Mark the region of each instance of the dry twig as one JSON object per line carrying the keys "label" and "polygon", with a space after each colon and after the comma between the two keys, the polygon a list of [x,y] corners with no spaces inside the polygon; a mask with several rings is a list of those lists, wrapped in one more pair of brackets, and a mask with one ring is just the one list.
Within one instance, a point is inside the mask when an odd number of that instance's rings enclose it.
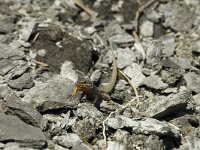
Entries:
{"label": "dry twig", "polygon": [[139,97],[142,97],[138,95],[137,88],[133,85],[128,77],[120,70],[119,71],[127,80],[132,87],[136,96],[135,98],[134,98],[126,104],[121,107],[122,108],[117,109],[109,114],[107,118],[102,122],[103,126],[103,130],[104,144],[105,148],[107,147],[106,134],[106,129],[105,122],[114,114],[121,111],[130,106],[131,106],[134,101],[137,100],[137,104],[139,104]]}

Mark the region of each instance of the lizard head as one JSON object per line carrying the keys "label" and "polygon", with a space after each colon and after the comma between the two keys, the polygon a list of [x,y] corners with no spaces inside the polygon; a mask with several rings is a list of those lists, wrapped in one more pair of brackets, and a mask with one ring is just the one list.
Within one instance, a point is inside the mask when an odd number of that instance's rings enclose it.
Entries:
{"label": "lizard head", "polygon": [[83,80],[81,81],[77,81],[76,84],[77,89],[81,91],[88,91],[93,90],[94,86],[93,88],[93,82],[88,80]]}

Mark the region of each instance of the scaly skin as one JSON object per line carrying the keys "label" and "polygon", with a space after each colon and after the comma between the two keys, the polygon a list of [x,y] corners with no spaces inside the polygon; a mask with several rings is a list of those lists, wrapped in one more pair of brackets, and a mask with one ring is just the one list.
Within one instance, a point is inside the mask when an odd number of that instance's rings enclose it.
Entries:
{"label": "scaly skin", "polygon": [[111,46],[112,54],[113,68],[111,78],[109,82],[106,86],[103,86],[101,90],[96,87],[93,82],[89,80],[77,81],[76,83],[76,87],[73,93],[72,92],[72,96],[76,94],[79,91],[83,91],[86,95],[89,100],[104,99],[102,100],[110,101],[111,99],[109,95],[112,91],[116,83],[117,77],[117,65],[113,48],[112,44],[108,36],[107,31],[105,31],[110,45]]}

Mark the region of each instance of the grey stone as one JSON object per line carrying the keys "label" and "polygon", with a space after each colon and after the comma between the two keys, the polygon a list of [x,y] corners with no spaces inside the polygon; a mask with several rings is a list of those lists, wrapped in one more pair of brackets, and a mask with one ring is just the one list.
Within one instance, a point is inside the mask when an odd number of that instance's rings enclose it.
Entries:
{"label": "grey stone", "polygon": [[77,116],[84,118],[92,118],[96,120],[98,117],[98,120],[101,119],[99,120],[103,119],[103,115],[99,110],[98,111],[96,107],[93,106],[95,105],[88,103],[81,103],[78,105],[77,112]]}
{"label": "grey stone", "polygon": [[192,69],[192,66],[190,61],[188,60],[190,59],[178,57],[171,57],[171,59],[176,65],[177,63],[177,67],[178,66],[182,69]]}
{"label": "grey stone", "polygon": [[15,67],[14,65],[10,60],[6,59],[1,59],[0,62],[0,75],[4,76],[6,74]]}
{"label": "grey stone", "polygon": [[146,55],[147,63],[153,65],[158,64],[160,62],[161,56],[161,45],[159,41],[154,41],[150,43],[147,44],[149,45],[146,45],[147,51]]}
{"label": "grey stone", "polygon": [[37,84],[27,92],[23,100],[31,104],[38,109],[38,111],[42,112],[47,110],[63,108],[76,108],[78,104],[81,97],[81,93],[80,92],[75,95],[76,96],[71,96],[72,93],[75,87],[74,82],[68,79],[66,79],[58,75],[56,75],[51,79],[46,82],[48,83],[39,83]]}
{"label": "grey stone", "polygon": [[118,80],[115,86],[115,90],[120,91],[124,91],[126,88],[127,82],[125,80],[121,79],[119,80]]}
{"label": "grey stone", "polygon": [[117,34],[110,37],[110,40],[115,43],[120,44],[132,42],[134,42],[134,38],[129,34],[125,32],[123,33]]}
{"label": "grey stone", "polygon": [[16,29],[16,25],[15,24],[6,22],[0,21],[0,33],[3,34],[1,33],[5,34],[13,31]]}
{"label": "grey stone", "polygon": [[9,95],[10,94],[12,90],[6,85],[8,84],[0,84],[0,99],[2,99]]}
{"label": "grey stone", "polygon": [[200,74],[197,74],[193,72],[190,72],[186,74],[185,73],[184,78],[187,84],[188,89],[189,89],[197,93],[199,93],[200,91]]}
{"label": "grey stone", "polygon": [[28,89],[34,86],[34,84],[33,79],[29,73],[26,73],[24,74],[20,77],[16,79],[10,80],[8,83],[8,85],[12,88],[20,90],[24,89]]}
{"label": "grey stone", "polygon": [[159,13],[155,11],[156,8],[158,4],[158,2],[155,2],[155,3],[151,5],[145,9],[144,8],[144,13],[147,19],[148,19],[153,22],[158,23],[161,17]]}
{"label": "grey stone", "polygon": [[159,119],[170,115],[186,108],[187,104],[190,99],[190,93],[187,91],[183,91],[175,94],[171,94],[165,98],[159,98],[152,99],[148,107],[146,108],[145,109],[145,114],[148,114],[149,117],[157,118]]}
{"label": "grey stone", "polygon": [[184,4],[181,4],[177,2],[169,2],[171,3],[167,3],[164,8],[163,6],[164,11],[165,21],[164,23],[165,27],[169,27],[176,31],[182,32],[183,31],[190,31],[194,22],[195,16],[195,14],[191,11],[190,7]]}
{"label": "grey stone", "polygon": [[193,52],[196,52],[200,53],[200,40],[198,41],[194,41],[196,42],[192,43],[191,48]]}
{"label": "grey stone", "polygon": [[78,149],[87,150],[91,150],[91,148],[84,144],[80,137],[76,134],[72,133],[68,133],[70,134],[67,134],[59,136],[55,136],[53,137],[53,141],[57,143],[57,144],[65,147],[66,148],[75,149],[73,150]]}
{"label": "grey stone", "polygon": [[5,144],[0,142],[0,149],[3,149],[5,145]]}
{"label": "grey stone", "polygon": [[110,150],[125,150],[125,147],[123,143],[120,143],[116,141],[108,141],[107,144],[107,149]]}
{"label": "grey stone", "polygon": [[43,131],[46,127],[47,122],[46,121],[38,111],[31,105],[21,100],[22,99],[13,94],[11,94],[5,98],[5,102],[4,111],[6,114],[14,115],[18,117],[22,120],[28,124],[33,125],[33,126],[41,128]]}
{"label": "grey stone", "polygon": [[67,79],[67,78],[71,80],[75,83],[78,79],[78,74],[75,68],[75,66],[73,62],[69,61],[66,61],[62,64],[60,74],[62,77]]}
{"label": "grey stone", "polygon": [[[14,68],[10,74],[8,75],[10,75],[10,79],[15,78],[17,78],[23,75],[29,68],[27,64],[25,65],[23,65],[19,67]],[[17,64],[17,63],[16,62],[16,64]]]}
{"label": "grey stone", "polygon": [[24,52],[21,51],[16,49],[13,47],[9,45],[5,44],[0,44],[0,52],[1,56],[0,54],[0,59],[5,58],[5,59],[10,58],[17,58],[17,59],[25,57],[24,56]]}
{"label": "grey stone", "polygon": [[[107,141],[107,145],[106,149],[109,150],[125,150],[126,148],[124,144],[125,143],[121,143],[117,141]],[[105,149],[105,144],[104,140],[101,140],[97,141],[97,142],[94,148],[97,149],[101,148],[99,149]]]}
{"label": "grey stone", "polygon": [[200,93],[197,94],[193,96],[193,97],[195,104],[200,106]]}
{"label": "grey stone", "polygon": [[179,138],[180,137],[180,133],[179,128],[171,124],[166,122],[162,122],[152,118],[147,118],[142,120],[138,120],[125,117],[121,116],[118,116],[114,118],[109,118],[107,123],[109,127],[111,127],[115,129],[120,129],[125,127],[132,128],[132,132],[140,133],[145,134],[155,134],[159,136],[166,136]]}
{"label": "grey stone", "polygon": [[40,49],[42,50],[38,50],[37,54],[41,57],[45,57],[46,53],[47,53],[45,49]]}
{"label": "grey stone", "polygon": [[0,114],[0,141],[15,141],[21,144],[20,145],[20,146],[24,146],[41,149],[44,148],[44,147],[46,143],[46,138],[40,129],[26,124],[17,118],[17,117],[9,115]]}
{"label": "grey stone", "polygon": [[141,68],[140,67],[137,63],[134,63],[130,66],[129,66],[124,69],[124,73],[129,77],[131,78],[131,80],[132,84],[136,86],[137,87],[141,85],[145,79],[146,78],[142,72]]}
{"label": "grey stone", "polygon": [[96,70],[91,74],[90,79],[92,81],[95,83],[97,83],[101,77],[102,73],[101,71],[97,69],[98,70]]}
{"label": "grey stone", "polygon": [[200,148],[200,142],[199,137],[193,136],[186,136],[183,143],[177,150],[199,150]]}
{"label": "grey stone", "polygon": [[168,84],[164,83],[158,75],[152,75],[150,76],[145,78],[145,79],[142,84],[147,86],[148,87],[155,89],[163,89],[167,88]]}
{"label": "grey stone", "polygon": [[164,37],[162,40],[162,47],[163,45],[162,53],[163,53],[167,56],[172,56],[174,53],[175,49],[177,45],[177,43],[175,43],[175,39],[172,37]]}
{"label": "grey stone", "polygon": [[20,31],[21,32],[20,35],[20,39],[26,42],[28,41],[31,35],[34,28],[35,24],[36,23],[34,19],[29,19],[29,21],[24,23],[23,26]]}
{"label": "grey stone", "polygon": [[127,131],[119,129],[116,129],[118,130],[114,133],[113,137],[115,140],[120,142],[121,143],[127,144],[128,140],[128,136],[130,136],[130,133]]}
{"label": "grey stone", "polygon": [[21,149],[26,150],[36,150],[34,148],[26,147],[22,147],[21,148],[20,143],[14,142],[8,142],[10,143],[6,143],[4,149],[5,150],[23,150]]}
{"label": "grey stone", "polygon": [[146,20],[140,25],[139,30],[140,28],[140,34],[146,37],[150,37],[153,36],[153,28],[154,24],[151,22],[147,20]]}
{"label": "grey stone", "polygon": [[118,48],[117,51],[117,64],[119,69],[125,68],[125,67],[130,65],[137,60],[136,59],[134,52],[132,51],[128,48]]}

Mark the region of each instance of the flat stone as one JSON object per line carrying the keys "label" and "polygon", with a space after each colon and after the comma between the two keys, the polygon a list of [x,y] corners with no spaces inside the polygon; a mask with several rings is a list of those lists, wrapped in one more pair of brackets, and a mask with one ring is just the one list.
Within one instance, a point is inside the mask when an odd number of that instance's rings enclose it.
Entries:
{"label": "flat stone", "polygon": [[145,108],[145,114],[148,114],[149,117],[157,118],[158,119],[163,118],[177,112],[186,108],[187,104],[190,99],[190,93],[188,91],[184,91],[179,93],[173,94],[171,94],[165,98],[159,98],[159,97],[152,100],[147,108]]}
{"label": "flat stone", "polygon": [[146,37],[150,37],[153,36],[153,28],[154,24],[151,22],[147,20],[146,20],[140,25],[139,30],[140,28],[140,34]]}
{"label": "flat stone", "polygon": [[109,118],[107,124],[108,126],[113,128],[116,129],[120,129],[125,127],[132,128],[132,132],[134,132],[144,134],[155,134],[159,136],[166,136],[179,138],[180,137],[180,133],[179,128],[178,128],[171,124],[166,122],[162,122],[152,118],[148,118],[141,120],[137,120],[121,116],[118,116],[114,118]]}
{"label": "flat stone", "polygon": [[0,75],[4,76],[6,74],[16,66],[9,60],[7,59],[1,59],[0,62]]}
{"label": "flat stone", "polygon": [[146,55],[147,63],[153,65],[154,65],[159,63],[161,58],[161,43],[158,41],[154,41],[150,43],[149,43],[146,45],[147,51]]}
{"label": "flat stone", "polygon": [[169,27],[178,32],[186,31],[190,31],[194,22],[195,16],[194,12],[192,12],[189,6],[184,4],[185,3],[181,4],[177,2],[169,2],[171,3],[167,3],[163,8],[165,19],[164,25],[165,27]]}
{"label": "flat stone", "polygon": [[190,59],[178,57],[171,57],[171,59],[176,65],[177,63],[177,67],[178,66],[182,69],[192,69],[192,66],[190,61],[188,60]]}
{"label": "flat stone", "polygon": [[174,37],[165,37],[162,39],[162,43],[163,47],[162,52],[167,56],[172,56],[174,53],[175,49],[177,45],[177,43],[175,43],[175,41]]}
{"label": "flat stone", "polygon": [[91,148],[85,144],[83,142],[80,137],[76,134],[72,133],[68,133],[70,134],[66,134],[59,136],[55,136],[53,137],[53,141],[57,143],[57,144],[66,147],[64,148],[74,149],[74,150],[76,149],[91,150]]}
{"label": "flat stone", "polygon": [[179,150],[196,150],[200,149],[200,142],[199,137],[193,136],[194,135],[190,136],[187,136],[183,139],[185,139],[183,143],[178,149]]}
{"label": "flat stone", "polygon": [[33,79],[29,73],[26,73],[24,74],[20,77],[16,79],[12,80],[11,79],[8,83],[8,85],[12,88],[20,90],[24,89],[28,89],[34,86],[34,84]]}
{"label": "flat stone", "polygon": [[98,110],[97,109],[93,104],[85,103],[80,103],[78,106],[77,111],[77,115],[78,117],[87,118],[92,118],[96,120],[98,117],[98,121],[100,119],[103,119],[103,114]]}
{"label": "flat stone", "polygon": [[26,124],[14,116],[2,114],[0,114],[0,141],[14,141],[18,142],[22,146],[32,147],[33,148],[40,149],[44,148],[44,147],[46,143],[46,138],[45,136],[40,129]]}
{"label": "flat stone", "polygon": [[117,65],[119,69],[121,69],[125,68],[125,67],[130,65],[134,62],[136,61],[136,57],[133,51],[132,51],[128,48],[118,48],[117,51]]}
{"label": "flat stone", "polygon": [[199,93],[193,96],[193,98],[194,100],[196,105],[200,105],[200,93]]}
{"label": "flat stone", "polygon": [[0,33],[3,34],[1,33],[5,34],[11,32],[12,32],[16,29],[16,25],[12,23],[5,22],[1,21],[0,24]]}
{"label": "flat stone", "polygon": [[200,53],[200,40],[198,41],[194,41],[196,42],[192,43],[191,48],[193,52],[195,52]]}
{"label": "flat stone", "polygon": [[7,96],[5,100],[4,112],[7,114],[14,115],[18,117],[22,120],[28,124],[33,125],[33,126],[41,128],[43,131],[46,127],[47,122],[46,121],[38,111],[31,105],[21,100],[22,99],[13,94],[12,94],[8,96]]}
{"label": "flat stone", "polygon": [[5,59],[10,58],[19,58],[17,59],[22,58],[24,57],[24,52],[21,51],[16,49],[13,47],[9,45],[5,44],[0,44],[0,52],[1,56],[0,54],[0,59],[5,58]]}
{"label": "flat stone", "polygon": [[199,93],[200,91],[200,74],[197,74],[193,72],[190,72],[186,74],[185,73],[184,78],[185,79],[188,89],[189,89],[197,93]]}
{"label": "flat stone", "polygon": [[129,77],[131,78],[131,80],[132,84],[136,86],[137,87],[141,85],[145,79],[146,78],[142,72],[141,68],[137,63],[133,63],[132,65],[127,67],[124,69],[124,73]]}
{"label": "flat stone", "polygon": [[[8,142],[10,143],[6,143],[4,149],[5,150],[18,150],[22,149],[22,146],[21,148],[20,143],[16,142]],[[23,150],[36,150],[33,148],[27,147],[23,147]]]}
{"label": "flat stone", "polygon": [[168,84],[164,83],[158,75],[152,75],[150,76],[145,78],[145,79],[142,84],[145,85],[150,88],[157,89],[163,89],[167,88]]}
{"label": "flat stone", "polygon": [[29,19],[29,21],[27,22],[23,22],[25,23],[21,26],[23,26],[20,31],[21,32],[19,38],[24,41],[27,42],[29,39],[31,35],[35,25],[36,21],[33,19]]}
{"label": "flat stone", "polygon": [[144,8],[144,13],[147,19],[148,19],[153,22],[158,23],[161,17],[161,15],[156,11],[155,10],[158,5],[158,2],[155,2],[155,3],[151,5],[145,9]]}
{"label": "flat stone", "polygon": [[12,91],[7,85],[8,84],[0,84],[0,99],[2,99],[9,95]]}
{"label": "flat stone", "polygon": [[128,43],[133,42],[134,42],[134,40],[133,36],[132,36],[129,34],[125,32],[123,33],[117,34],[110,37],[110,40],[115,43],[120,44]]}
{"label": "flat stone", "polygon": [[76,108],[78,104],[81,97],[81,92],[77,93],[77,95],[73,96],[71,96],[72,92],[73,92],[75,87],[74,82],[73,83],[70,79],[66,79],[60,76],[61,75],[56,75],[51,79],[46,82],[48,83],[39,83],[37,84],[27,92],[23,100],[24,101],[32,105],[37,108],[38,111],[42,112],[47,110],[63,108]]}

